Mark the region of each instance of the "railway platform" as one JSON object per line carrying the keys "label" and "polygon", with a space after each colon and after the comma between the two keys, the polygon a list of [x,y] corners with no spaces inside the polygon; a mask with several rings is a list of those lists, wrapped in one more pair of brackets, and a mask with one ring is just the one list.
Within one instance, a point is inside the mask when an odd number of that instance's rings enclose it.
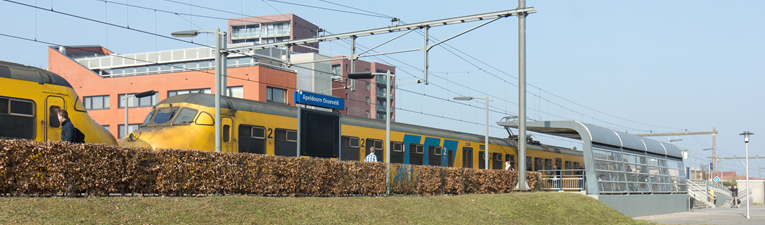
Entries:
{"label": "railway platform", "polygon": [[632,219],[641,220],[652,221],[664,224],[765,224],[765,205],[758,205],[754,206],[750,206],[750,220],[746,219],[746,207],[734,208],[725,208],[695,209],[690,212],[684,212],[668,214],[638,217]]}

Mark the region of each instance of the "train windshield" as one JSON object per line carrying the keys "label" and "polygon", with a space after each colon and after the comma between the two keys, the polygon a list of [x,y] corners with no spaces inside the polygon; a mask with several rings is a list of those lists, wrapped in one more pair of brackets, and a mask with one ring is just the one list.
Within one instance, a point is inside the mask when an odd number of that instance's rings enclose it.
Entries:
{"label": "train windshield", "polygon": [[194,109],[186,108],[182,108],[176,117],[173,122],[173,125],[183,125],[192,123],[194,120],[198,111]]}
{"label": "train windshield", "polygon": [[149,124],[151,121],[152,116],[153,116],[155,111],[153,109],[147,116],[144,121],[142,125],[140,126],[145,126]]}
{"label": "train windshield", "polygon": [[162,125],[169,122],[175,115],[177,112],[179,108],[177,107],[170,107],[166,108],[160,108],[154,111],[154,115],[152,121],[149,125]]}

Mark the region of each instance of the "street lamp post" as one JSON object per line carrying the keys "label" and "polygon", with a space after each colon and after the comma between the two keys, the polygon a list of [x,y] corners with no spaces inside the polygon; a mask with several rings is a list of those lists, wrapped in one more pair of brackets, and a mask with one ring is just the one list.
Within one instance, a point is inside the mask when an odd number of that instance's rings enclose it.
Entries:
{"label": "street lamp post", "polygon": [[125,111],[125,117],[124,136],[128,136],[129,131],[128,126],[128,113],[129,103],[128,101],[129,97],[133,97],[137,99],[140,98],[153,95],[156,93],[153,89],[149,91],[141,92],[142,93],[130,94],[126,94],[123,98],[124,105]]}
{"label": "street lamp post", "polygon": [[221,46],[226,33],[227,32],[220,32],[220,28],[216,27],[215,31],[193,30],[179,31],[171,33],[173,37],[194,37],[201,33],[211,33],[215,34],[215,86],[215,117],[214,121],[215,139],[215,152],[221,152],[221,108],[220,110],[221,94],[225,91],[225,87],[221,88],[223,70],[227,69],[223,65],[225,54],[221,52],[222,48]]}
{"label": "street lamp post", "polygon": [[750,219],[750,206],[749,208],[750,202],[747,200],[750,198],[749,193],[750,189],[749,184],[749,169],[748,164],[749,166],[748,153],[748,148],[749,136],[754,134],[748,131],[744,131],[746,132],[739,134],[745,136],[745,139],[744,139],[746,147],[746,190],[747,196],[746,194],[747,215],[747,219]]}
{"label": "street lamp post", "polygon": [[465,100],[480,99],[484,99],[485,101],[485,152],[484,156],[485,162],[485,169],[489,170],[489,142],[488,144],[489,136],[489,124],[488,119],[489,121],[489,114],[488,116],[489,110],[489,101],[492,101],[486,96],[485,98],[479,97],[468,97],[463,96],[459,97],[455,97],[452,99],[457,100]]}
{"label": "street lamp post", "polygon": [[391,82],[391,77],[395,77],[395,75],[391,74],[389,69],[386,73],[357,72],[348,74],[349,79],[370,79],[376,76],[382,75],[386,76],[386,134],[385,154],[386,172],[386,194],[390,195],[390,153],[391,149],[390,132],[390,104],[391,98],[390,91],[391,87],[390,80]]}

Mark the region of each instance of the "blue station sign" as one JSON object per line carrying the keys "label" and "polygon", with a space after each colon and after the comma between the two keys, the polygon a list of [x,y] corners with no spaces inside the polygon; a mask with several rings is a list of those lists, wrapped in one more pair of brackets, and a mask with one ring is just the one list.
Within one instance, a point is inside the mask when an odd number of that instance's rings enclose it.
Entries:
{"label": "blue station sign", "polygon": [[302,104],[310,105],[328,108],[338,109],[343,110],[344,108],[344,99],[332,96],[318,94],[309,92],[305,92],[301,90],[295,91],[295,103]]}

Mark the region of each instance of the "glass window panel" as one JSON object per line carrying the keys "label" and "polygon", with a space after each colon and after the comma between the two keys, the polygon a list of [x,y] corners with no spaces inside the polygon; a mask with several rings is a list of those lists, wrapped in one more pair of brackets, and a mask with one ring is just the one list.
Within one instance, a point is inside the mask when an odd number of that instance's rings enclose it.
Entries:
{"label": "glass window panel", "polygon": [[197,62],[187,62],[186,65],[187,66],[184,68],[189,69],[197,68]]}
{"label": "glass window panel", "polygon": [[103,98],[100,96],[94,96],[96,97],[92,97],[92,108],[95,109],[103,109]]}
{"label": "glass window panel", "polygon": [[148,66],[148,71],[153,72],[155,72],[159,70],[159,66],[155,65],[151,65],[153,66]]}
{"label": "glass window panel", "polygon": [[641,182],[649,182],[649,175],[642,174],[638,174],[638,181]]}
{"label": "glass window panel", "polygon": [[611,179],[610,174],[608,172],[604,172],[599,171],[595,172],[597,173],[598,181],[610,181]]}
{"label": "glass window panel", "polygon": [[139,67],[136,67],[136,69],[135,67],[136,73],[140,73],[147,72],[147,67],[143,66]]}
{"label": "glass window panel", "polygon": [[640,187],[640,183],[628,183],[628,188],[630,192],[639,192],[641,190]]}
{"label": "glass window panel", "polygon": [[172,66],[171,68],[171,65],[167,64],[165,65],[161,65],[160,68],[161,71],[167,71],[171,70]]}
{"label": "glass window panel", "polygon": [[162,108],[157,110],[156,114],[154,117],[153,122],[158,124],[162,124],[167,122],[170,121],[175,114],[177,112],[178,108]]}
{"label": "glass window panel", "polygon": [[625,183],[614,183],[614,190],[617,191],[622,192],[626,192],[627,190],[627,184]]}
{"label": "glass window panel", "polygon": [[239,58],[239,64],[249,64],[251,62],[251,58],[247,57],[242,57],[244,58]]}
{"label": "glass window panel", "polygon": [[182,108],[176,117],[173,122],[173,124],[177,125],[182,124],[188,124],[192,123],[198,111],[194,109],[186,108]]}
{"label": "glass window panel", "polygon": [[600,182],[601,188],[602,190],[600,191],[610,192],[608,191],[613,191],[613,183],[607,182]]}
{"label": "glass window panel", "polygon": [[[92,109],[92,98],[90,97],[84,97],[84,107],[89,110]],[[7,105],[8,104],[4,105],[7,106]],[[2,111],[0,111],[0,112],[4,112]]]}
{"label": "glass window panel", "polygon": [[199,63],[199,67],[202,68],[204,68],[211,67],[212,63],[209,61],[200,61]]}
{"label": "glass window panel", "polygon": [[628,181],[636,182],[638,181],[637,174],[632,173],[628,173],[626,174],[627,180]]}
{"label": "glass window panel", "polygon": [[233,65],[236,65],[237,63],[237,58],[229,58],[226,60],[227,66]]}

